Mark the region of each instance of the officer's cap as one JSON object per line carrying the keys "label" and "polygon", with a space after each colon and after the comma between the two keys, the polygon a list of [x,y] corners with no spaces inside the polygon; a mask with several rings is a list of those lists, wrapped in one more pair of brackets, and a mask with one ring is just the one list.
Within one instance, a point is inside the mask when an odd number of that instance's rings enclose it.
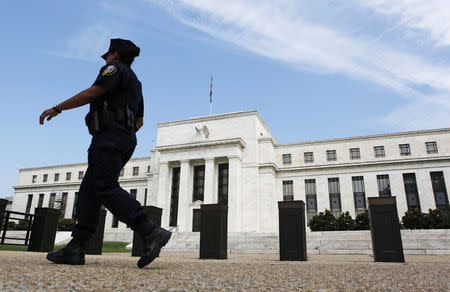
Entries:
{"label": "officer's cap", "polygon": [[129,51],[132,49],[137,48],[137,50],[135,56],[139,56],[139,48],[131,41],[118,38],[114,39],[111,39],[110,42],[109,50],[104,54],[101,57],[105,60],[110,52],[113,51],[124,51],[122,50]]}

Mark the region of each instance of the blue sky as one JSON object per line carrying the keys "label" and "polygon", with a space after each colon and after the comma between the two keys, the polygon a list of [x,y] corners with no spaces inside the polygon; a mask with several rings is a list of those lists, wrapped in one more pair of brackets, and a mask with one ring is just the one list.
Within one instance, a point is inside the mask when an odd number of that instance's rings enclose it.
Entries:
{"label": "blue sky", "polygon": [[135,157],[147,156],[156,143],[156,123],[209,115],[209,76],[214,75],[214,97],[213,110],[215,114],[247,110],[258,110],[279,143],[425,129],[450,127],[450,2],[442,0],[415,1],[411,0],[351,0],[345,1],[327,0],[317,1],[295,0],[211,0],[43,1],[12,1],[3,5],[0,15],[2,69],[0,73],[0,96],[3,106],[0,128],[4,140],[1,144],[0,197],[13,195],[13,187],[17,182],[19,168],[85,162],[90,139],[84,124],[85,107],[65,112],[42,127],[38,123],[38,116],[45,109],[59,103],[91,85],[104,62],[100,57],[108,48],[110,38],[120,37],[130,39],[141,47],[141,54],[135,61],[133,68],[142,82],[145,101],[145,126],[139,133]]}

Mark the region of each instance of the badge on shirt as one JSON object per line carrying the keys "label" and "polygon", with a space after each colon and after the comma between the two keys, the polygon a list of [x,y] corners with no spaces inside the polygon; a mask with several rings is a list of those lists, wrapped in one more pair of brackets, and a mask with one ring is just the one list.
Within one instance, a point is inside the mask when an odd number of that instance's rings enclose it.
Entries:
{"label": "badge on shirt", "polygon": [[115,74],[117,70],[116,66],[114,65],[109,65],[108,67],[103,70],[102,75],[102,76],[109,75],[109,76]]}

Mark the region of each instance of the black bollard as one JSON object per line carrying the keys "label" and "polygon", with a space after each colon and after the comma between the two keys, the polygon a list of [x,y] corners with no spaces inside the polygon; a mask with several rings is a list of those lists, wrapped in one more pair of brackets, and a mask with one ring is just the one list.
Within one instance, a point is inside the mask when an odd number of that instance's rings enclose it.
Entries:
{"label": "black bollard", "polygon": [[86,245],[86,254],[95,255],[100,255],[102,254],[102,250],[104,234],[105,222],[106,214],[106,210],[102,209],[99,214],[99,220],[96,232],[95,232],[89,240]]}
{"label": "black bollard", "polygon": [[280,261],[306,261],[307,259],[306,237],[305,210],[305,203],[302,201],[278,201],[279,215],[279,234],[280,256]]}
{"label": "black bollard", "polygon": [[0,199],[0,232],[2,229],[3,219],[5,215],[6,208],[8,203],[8,200],[4,199]]}
{"label": "black bollard", "polygon": [[369,205],[369,214],[371,231],[374,260],[376,262],[404,262],[404,256],[398,215],[395,197],[368,197]]}
{"label": "black bollard", "polygon": [[30,242],[28,247],[28,251],[44,252],[48,252],[54,250],[54,244],[56,235],[58,218],[59,218],[60,212],[59,210],[52,208],[35,208],[35,214],[32,226]]}
{"label": "black bollard", "polygon": [[[161,226],[161,221],[162,209],[157,207],[151,206],[144,206],[142,207],[150,220],[159,226]],[[141,256],[143,251],[142,241],[141,237],[137,232],[133,232],[132,257],[133,256]]]}
{"label": "black bollard", "polygon": [[227,224],[228,206],[221,204],[207,204],[201,205],[200,212],[200,259],[227,259]]}

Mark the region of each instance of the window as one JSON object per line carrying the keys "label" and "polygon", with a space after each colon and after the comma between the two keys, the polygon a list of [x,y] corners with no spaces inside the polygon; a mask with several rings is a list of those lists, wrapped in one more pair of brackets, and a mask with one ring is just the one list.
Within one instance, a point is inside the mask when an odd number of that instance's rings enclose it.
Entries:
{"label": "window", "polygon": [[174,167],[172,171],[172,183],[171,196],[170,211],[170,215],[169,226],[177,226],[178,211],[179,195],[180,171],[180,167]]}
{"label": "window", "polygon": [[205,167],[204,165],[200,165],[198,166],[194,166],[194,171],[193,192],[193,202],[198,201],[198,200],[203,201],[204,199],[204,185],[205,171]]}
{"label": "window", "polygon": [[68,194],[67,192],[63,192],[61,198],[60,205],[59,210],[60,208],[60,218],[64,218],[65,216],[66,207],[67,203]]}
{"label": "window", "polygon": [[72,219],[75,219],[76,217],[76,206],[78,198],[78,192],[75,192],[74,201],[72,213]]}
{"label": "window", "polygon": [[54,208],[56,196],[56,193],[51,193],[50,196],[49,203],[48,207],[50,208]]}
{"label": "window", "polygon": [[111,228],[118,228],[118,225],[119,221],[117,217],[113,215]]}
{"label": "window", "polygon": [[55,173],[54,177],[54,181],[56,182],[59,181],[59,173]]}
{"label": "window", "polygon": [[66,181],[70,181],[71,177],[71,172],[67,172],[66,175]]}
{"label": "window", "polygon": [[416,178],[414,173],[405,173],[407,174],[403,174],[403,176],[405,191],[407,202],[408,210],[412,210],[416,208],[420,210],[421,210],[417,186],[416,182]]}
{"label": "window", "polygon": [[138,176],[139,174],[139,167],[133,167],[133,176]]}
{"label": "window", "polygon": [[428,142],[424,143],[426,144],[426,150],[428,154],[431,154],[438,153],[437,144],[436,142]]}
{"label": "window", "polygon": [[41,208],[42,208],[43,205],[44,195],[42,192],[40,195],[39,193],[38,206],[36,207]]}
{"label": "window", "polygon": [[84,171],[79,171],[78,174],[78,180],[79,180],[83,179],[84,175]]}
{"label": "window", "polygon": [[410,145],[408,144],[401,144],[399,145],[400,151],[400,155],[405,156],[411,155],[410,149]]}
{"label": "window", "polygon": [[377,158],[385,157],[385,153],[384,146],[374,146],[374,156]]}
{"label": "window", "polygon": [[120,177],[124,176],[124,168],[122,168],[120,172],[119,177]]}
{"label": "window", "polygon": [[377,180],[379,195],[381,197],[390,197],[391,195],[390,183],[388,175],[377,175]]}
{"label": "window", "polygon": [[150,171],[150,164],[147,168],[147,173],[151,172]]}
{"label": "window", "polygon": [[28,214],[30,213],[33,196],[33,194],[29,194],[28,196],[26,208],[25,213]]}
{"label": "window", "polygon": [[219,164],[219,168],[218,187],[218,202],[221,204],[228,205],[228,181],[229,165],[227,164]]}
{"label": "window", "polygon": [[193,212],[193,220],[192,231],[195,232],[200,232],[200,228],[201,214],[201,210],[199,209],[194,209]]}
{"label": "window", "polygon": [[145,188],[144,199],[144,204],[142,205],[146,206],[147,204],[147,188]]}
{"label": "window", "polygon": [[350,155],[350,159],[360,159],[360,149],[358,148],[351,148],[350,150],[349,148]]}
{"label": "window", "polygon": [[342,212],[341,203],[340,191],[339,178],[328,178],[328,184],[330,203],[330,209],[332,214],[336,217],[338,217],[341,213]]}
{"label": "window", "polygon": [[432,186],[435,198],[436,206],[436,207],[440,209],[443,208],[448,208],[449,203],[448,198],[443,172],[439,171],[440,172],[432,172],[430,173]]}
{"label": "window", "polygon": [[137,196],[137,189],[130,189],[130,194],[135,200]]}
{"label": "window", "polygon": [[292,163],[291,156],[291,154],[282,154],[282,161],[283,165],[288,165]]}
{"label": "window", "polygon": [[337,150],[327,150],[326,153],[327,157],[327,161],[335,161],[337,160],[336,151]]}
{"label": "window", "polygon": [[354,198],[354,200],[356,215],[363,213],[366,208],[366,203],[365,192],[364,181],[363,176],[354,176],[356,177],[352,177],[352,183]]}
{"label": "window", "polygon": [[35,183],[37,179],[37,175],[32,175],[32,183]]}
{"label": "window", "polygon": [[283,200],[286,201],[293,201],[293,181],[291,180],[287,180],[289,181],[283,181]]}
{"label": "window", "polygon": [[305,152],[304,155],[304,162],[307,163],[313,163],[314,161],[314,159],[313,152]]}
{"label": "window", "polygon": [[44,174],[43,177],[43,182],[47,182],[48,178],[48,174]]}
{"label": "window", "polygon": [[315,179],[305,179],[305,187],[306,201],[307,219],[307,223],[309,226],[309,223],[313,216],[317,214],[317,202],[316,187],[316,183]]}

